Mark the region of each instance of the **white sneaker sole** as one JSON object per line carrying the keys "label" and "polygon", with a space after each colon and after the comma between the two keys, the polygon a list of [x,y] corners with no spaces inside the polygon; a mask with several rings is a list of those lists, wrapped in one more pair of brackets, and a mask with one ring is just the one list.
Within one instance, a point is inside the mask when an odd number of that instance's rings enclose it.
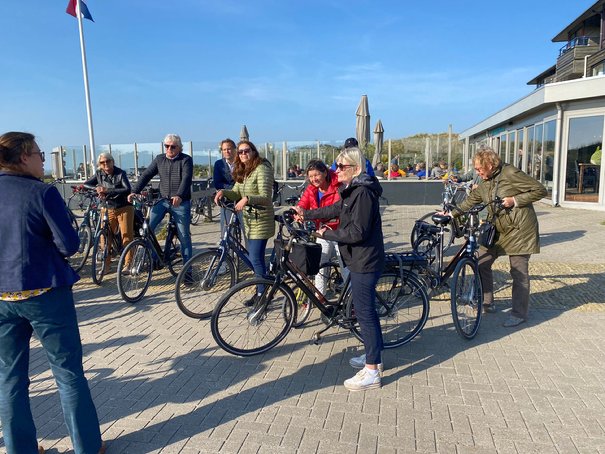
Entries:
{"label": "white sneaker sole", "polygon": [[381,382],[375,383],[368,385],[362,386],[347,384],[345,381],[344,385],[347,390],[355,392],[356,391],[365,391],[365,390],[381,388]]}

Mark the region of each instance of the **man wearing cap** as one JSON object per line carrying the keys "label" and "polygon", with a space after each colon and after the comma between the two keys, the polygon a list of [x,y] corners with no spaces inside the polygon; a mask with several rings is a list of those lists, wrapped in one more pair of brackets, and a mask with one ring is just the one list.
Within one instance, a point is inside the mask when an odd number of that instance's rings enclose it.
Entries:
{"label": "man wearing cap", "polygon": [[[356,138],[351,137],[347,139],[346,140],[343,148],[345,149],[349,148],[358,147],[358,142]],[[366,158],[366,173],[370,176],[375,176],[375,172],[370,161]],[[336,161],[334,161],[331,167],[331,171],[336,171]]]}

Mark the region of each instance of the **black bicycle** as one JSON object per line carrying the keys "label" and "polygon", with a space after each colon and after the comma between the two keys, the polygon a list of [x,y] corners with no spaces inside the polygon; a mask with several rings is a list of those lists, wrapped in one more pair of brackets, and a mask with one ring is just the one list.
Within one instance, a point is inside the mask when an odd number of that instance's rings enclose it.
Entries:
{"label": "black bicycle", "polygon": [[[209,318],[220,296],[239,281],[243,268],[253,271],[253,267],[246,249],[243,244],[241,235],[242,227],[233,203],[224,199],[219,202],[219,206],[226,211],[226,227],[218,246],[195,254],[183,267],[177,278],[175,292],[175,299],[180,310],[186,315],[193,318],[202,319]],[[252,205],[249,209],[265,209],[261,206]]]}
{"label": "black bicycle", "polygon": [[[303,180],[301,183],[293,185],[286,183],[280,183],[275,182],[275,187],[272,199],[274,207],[282,206],[284,203],[288,206],[293,206],[297,204],[301,196],[305,189],[307,181]],[[285,197],[283,193],[287,189],[295,191],[296,195]]]}
{"label": "black bicycle", "polygon": [[[468,194],[471,189],[472,183],[459,183],[449,178],[445,183],[444,190],[442,194],[442,205],[440,209],[447,212],[449,206],[456,206],[466,199]],[[455,239],[464,237],[465,231],[466,215],[463,215],[452,220],[444,231],[443,243],[445,251],[454,243]],[[435,211],[432,211],[419,218],[412,229],[410,237],[410,244],[413,246],[420,235],[420,232],[429,221],[431,221]]]}
{"label": "black bicycle", "polygon": [[[288,238],[275,244],[277,251],[277,267],[273,276],[250,279],[237,284],[222,296],[212,314],[211,327],[213,338],[222,349],[234,355],[249,356],[264,353],[274,347],[287,336],[297,317],[297,302],[290,281],[303,290],[309,300],[322,314],[322,320],[326,326],[312,335],[312,341],[319,344],[322,333],[336,325],[349,330],[362,341],[361,331],[354,312],[350,282],[348,277],[343,291],[335,304],[331,304],[313,284],[309,276],[318,273],[322,247],[309,241],[309,232],[295,228],[293,211],[288,211],[280,216],[280,228],[288,229]],[[376,310],[379,316],[385,348],[394,348],[408,343],[420,332],[428,317],[429,301],[424,286],[412,272],[402,269],[400,274],[386,269],[376,285]],[[297,255],[304,259],[294,261],[290,259]],[[263,289],[261,295],[257,297],[257,288]],[[315,251],[307,253],[307,249]]]}
{"label": "black bicycle", "polygon": [[421,264],[415,263],[409,264],[423,279],[431,291],[447,286],[449,278],[453,278],[450,285],[451,299],[451,310],[454,324],[458,333],[466,339],[472,339],[477,334],[480,324],[482,315],[483,295],[482,286],[478,268],[478,255],[479,245],[477,237],[480,223],[479,213],[490,204],[479,204],[464,213],[454,205],[448,205],[448,210],[458,210],[462,216],[466,216],[464,227],[465,242],[449,262],[444,265],[445,239],[447,228],[453,221],[453,216],[446,214],[433,213],[432,220],[433,224],[425,223],[419,230],[420,235],[413,246],[414,252],[423,256],[428,260]]}
{"label": "black bicycle", "polygon": [[92,250],[93,256],[91,273],[94,284],[101,285],[105,274],[109,271],[111,258],[119,255],[122,251],[122,240],[120,230],[112,231],[109,220],[107,204],[106,200],[101,200],[100,206],[101,214],[101,219],[95,232]]}
{"label": "black bicycle", "polygon": [[[139,231],[140,237],[135,239],[124,248],[121,254],[118,265],[117,284],[120,293],[125,302],[136,303],[143,298],[150,284],[153,271],[167,267],[171,274],[176,277],[180,270],[182,263],[176,223],[170,211],[166,231],[166,238],[162,249],[155,234],[149,226],[149,220],[152,209],[148,209],[147,214]],[[168,199],[160,199],[153,201],[145,200],[144,203],[150,208],[154,205]]]}

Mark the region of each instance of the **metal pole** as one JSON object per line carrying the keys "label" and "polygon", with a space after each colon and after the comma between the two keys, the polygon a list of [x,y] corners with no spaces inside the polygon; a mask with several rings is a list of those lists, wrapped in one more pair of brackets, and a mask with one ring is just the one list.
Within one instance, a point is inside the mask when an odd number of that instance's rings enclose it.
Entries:
{"label": "metal pole", "polygon": [[392,142],[390,138],[388,141],[388,155],[387,174],[387,179],[390,180],[391,178],[390,168],[392,156]]}
{"label": "metal pole", "polygon": [[90,155],[91,163],[95,163],[95,146],[94,135],[90,97],[88,76],[87,71],[87,67],[85,45],[83,31],[83,24],[81,12],[81,4],[80,0],[77,0],[76,11],[78,22],[81,50],[82,65],[84,82],[88,127],[90,147]]}
{"label": "metal pole", "polygon": [[86,145],[83,145],[83,159],[84,175],[84,179],[87,180],[88,178],[88,163],[86,159],[87,157],[87,152]]}
{"label": "metal pole", "polygon": [[287,151],[288,153],[287,146],[287,142],[285,141],[283,142],[282,151],[282,177],[285,181],[287,178],[287,168],[286,170],[287,164]]}
{"label": "metal pole", "polygon": [[430,170],[429,157],[430,159],[430,141],[429,137],[426,138],[425,151],[425,161],[426,159],[425,168],[425,180],[428,180],[428,178]]}
{"label": "metal pole", "polygon": [[448,165],[449,173],[451,174],[453,168],[452,161],[452,126],[453,125],[449,124],[448,129]]}
{"label": "metal pole", "polygon": [[134,144],[134,165],[135,169],[134,170],[135,177],[137,180],[139,176],[138,163],[138,147],[136,141]]}

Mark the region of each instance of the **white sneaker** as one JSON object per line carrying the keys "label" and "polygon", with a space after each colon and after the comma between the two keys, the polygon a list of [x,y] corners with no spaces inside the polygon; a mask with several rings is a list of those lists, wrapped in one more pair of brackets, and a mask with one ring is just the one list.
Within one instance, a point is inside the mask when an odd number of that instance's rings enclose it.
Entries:
{"label": "white sneaker", "polygon": [[381,378],[379,373],[374,374],[365,367],[361,370],[353,377],[344,381],[344,387],[350,391],[363,391],[368,389],[381,388]]}
{"label": "white sneaker", "polygon": [[[354,357],[349,360],[349,364],[354,368],[361,369],[365,367],[366,363],[366,356],[364,353],[363,355],[356,357]],[[378,366],[379,373],[382,378],[383,375],[383,363],[379,363]]]}

